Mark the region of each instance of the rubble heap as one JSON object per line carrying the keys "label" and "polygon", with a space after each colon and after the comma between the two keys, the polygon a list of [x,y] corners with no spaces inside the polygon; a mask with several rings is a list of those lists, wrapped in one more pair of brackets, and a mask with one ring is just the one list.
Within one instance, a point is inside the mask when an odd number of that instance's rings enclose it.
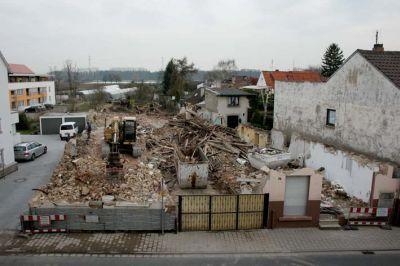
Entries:
{"label": "rubble heap", "polygon": [[[157,160],[160,168],[166,176],[167,182],[174,184],[176,173],[174,161],[174,151],[176,151],[177,155],[181,161],[194,163],[201,159],[196,154],[197,148],[201,148],[209,161],[209,168],[210,174],[209,179],[220,190],[231,193],[235,193],[240,191],[240,185],[236,180],[237,177],[246,176],[255,170],[249,166],[245,165],[247,150],[253,146],[241,140],[233,129],[211,124],[203,119],[196,117],[190,119],[186,119],[181,115],[170,120],[168,124],[162,128],[155,130],[146,137],[145,145],[149,155]],[[237,161],[238,157],[242,160]]]}
{"label": "rubble heap", "polygon": [[[78,202],[97,201],[106,195],[112,195],[116,200],[129,201],[141,204],[145,204],[150,200],[157,201],[160,199],[162,178],[160,170],[155,168],[154,165],[141,163],[132,163],[125,159],[124,166],[124,173],[122,177],[114,182],[110,182],[106,177],[105,169],[106,163],[101,157],[101,146],[102,144],[101,131],[96,131],[91,140],[87,141],[85,136],[77,137],[76,142],[77,153],[74,157],[71,152],[73,145],[73,140],[67,143],[62,160],[54,172],[49,184],[37,189],[40,193],[35,197],[35,201],[65,202]],[[167,202],[172,199],[166,194],[164,200]]]}
{"label": "rubble heap", "polygon": [[323,179],[321,199],[321,207],[326,208],[333,208],[331,207],[337,208],[339,212],[346,208],[355,206],[360,207],[368,207],[368,204],[358,198],[349,196],[341,185],[336,182],[331,181]]}

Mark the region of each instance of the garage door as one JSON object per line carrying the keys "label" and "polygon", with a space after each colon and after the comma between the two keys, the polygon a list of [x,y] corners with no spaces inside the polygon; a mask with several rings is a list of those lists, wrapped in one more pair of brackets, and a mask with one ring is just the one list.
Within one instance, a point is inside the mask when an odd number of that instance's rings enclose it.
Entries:
{"label": "garage door", "polygon": [[309,189],[309,182],[310,176],[290,176],[286,178],[285,192],[284,211],[284,216],[291,215],[306,215],[306,211],[308,199]]}
{"label": "garage door", "polygon": [[85,128],[86,118],[84,117],[65,117],[65,122],[76,122],[78,126],[79,133],[83,133],[82,132]]}
{"label": "garage door", "polygon": [[59,134],[59,128],[62,123],[62,118],[40,118],[41,130],[41,134],[45,135],[54,134]]}

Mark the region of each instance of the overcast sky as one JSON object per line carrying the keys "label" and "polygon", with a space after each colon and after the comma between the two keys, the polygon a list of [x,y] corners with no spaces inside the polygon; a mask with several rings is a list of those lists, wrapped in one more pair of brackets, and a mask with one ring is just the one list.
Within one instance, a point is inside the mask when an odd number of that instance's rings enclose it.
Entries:
{"label": "overcast sky", "polygon": [[59,70],[66,59],[71,59],[81,68],[88,68],[88,57],[91,56],[91,66],[103,69],[114,67],[142,67],[152,70],[160,70],[164,57],[164,66],[171,57],[179,58],[185,56],[200,69],[212,69],[220,59],[234,58],[239,68],[270,69],[273,59],[273,68],[284,70],[312,65],[319,65],[324,51],[330,43],[337,42],[347,58],[356,48],[369,49],[373,46],[375,31],[380,29],[380,39],[386,50],[400,50],[400,0],[377,1],[357,0],[297,0],[293,1],[243,0],[189,0],[185,1],[173,0],[158,1],[148,0],[25,0],[0,0],[0,49],[9,63],[24,63],[37,72],[43,73],[48,71],[50,66],[57,66]]}

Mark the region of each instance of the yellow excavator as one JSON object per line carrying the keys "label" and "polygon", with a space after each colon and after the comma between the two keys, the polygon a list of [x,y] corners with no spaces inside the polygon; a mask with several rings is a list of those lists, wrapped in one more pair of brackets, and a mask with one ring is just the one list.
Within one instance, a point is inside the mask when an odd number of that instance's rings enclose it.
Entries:
{"label": "yellow excavator", "polygon": [[117,176],[121,174],[123,169],[123,166],[120,160],[120,152],[132,154],[131,155],[136,158],[140,156],[140,148],[136,144],[137,137],[136,136],[137,122],[135,117],[114,117],[109,125],[105,127],[104,132],[104,140],[108,145],[105,151],[103,148],[103,155],[107,156],[106,172],[108,176]]}

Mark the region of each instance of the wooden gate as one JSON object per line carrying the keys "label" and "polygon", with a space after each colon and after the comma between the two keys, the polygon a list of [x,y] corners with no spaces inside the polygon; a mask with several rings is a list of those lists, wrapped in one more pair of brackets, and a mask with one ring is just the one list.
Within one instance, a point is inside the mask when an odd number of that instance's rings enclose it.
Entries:
{"label": "wooden gate", "polygon": [[179,196],[178,223],[179,231],[229,230],[252,229],[266,228],[268,219],[268,210],[269,194],[244,194],[242,195],[191,195]]}

